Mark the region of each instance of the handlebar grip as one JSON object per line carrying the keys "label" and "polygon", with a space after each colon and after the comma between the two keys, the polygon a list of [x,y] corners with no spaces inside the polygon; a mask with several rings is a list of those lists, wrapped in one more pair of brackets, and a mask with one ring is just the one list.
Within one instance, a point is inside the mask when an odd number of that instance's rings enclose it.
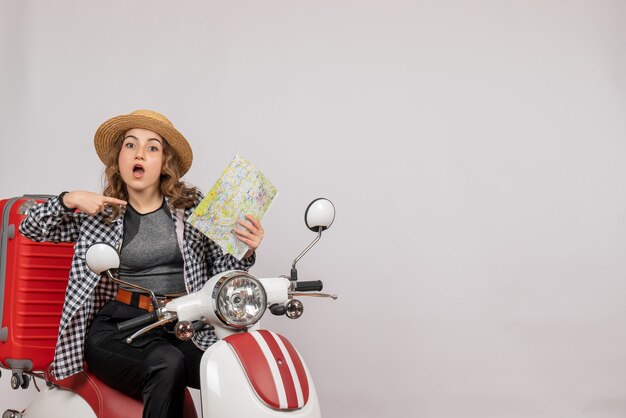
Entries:
{"label": "handlebar grip", "polygon": [[323,282],[319,280],[315,281],[299,281],[295,282],[294,290],[297,291],[305,291],[303,292],[312,291],[321,291],[323,288]]}
{"label": "handlebar grip", "polygon": [[155,312],[152,312],[118,323],[118,331],[123,332],[154,322],[158,320],[157,316]]}

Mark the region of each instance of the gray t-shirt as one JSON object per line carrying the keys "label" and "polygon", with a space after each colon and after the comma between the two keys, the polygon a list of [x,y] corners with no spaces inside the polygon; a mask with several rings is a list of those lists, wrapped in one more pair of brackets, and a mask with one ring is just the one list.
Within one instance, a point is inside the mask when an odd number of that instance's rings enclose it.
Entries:
{"label": "gray t-shirt", "polygon": [[171,295],[185,293],[185,287],[183,277],[183,258],[178,244],[175,227],[164,199],[162,206],[155,211],[145,214],[140,214],[128,203],[124,218],[124,237],[120,255],[121,260],[119,274],[121,279],[141,286],[150,289],[158,295]]}

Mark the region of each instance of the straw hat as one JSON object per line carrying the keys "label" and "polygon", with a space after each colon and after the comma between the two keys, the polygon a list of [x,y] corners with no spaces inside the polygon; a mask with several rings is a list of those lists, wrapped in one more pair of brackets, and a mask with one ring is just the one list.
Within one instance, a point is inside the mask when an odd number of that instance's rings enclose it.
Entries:
{"label": "straw hat", "polygon": [[146,129],[157,133],[163,137],[172,148],[176,151],[183,170],[181,176],[185,174],[189,169],[192,163],[193,157],[192,149],[185,138],[173,125],[167,118],[157,112],[149,110],[138,110],[126,115],[121,115],[110,119],[106,121],[97,129],[94,139],[94,144],[99,157],[106,165],[106,157],[109,150],[120,135],[131,129],[138,128]]}

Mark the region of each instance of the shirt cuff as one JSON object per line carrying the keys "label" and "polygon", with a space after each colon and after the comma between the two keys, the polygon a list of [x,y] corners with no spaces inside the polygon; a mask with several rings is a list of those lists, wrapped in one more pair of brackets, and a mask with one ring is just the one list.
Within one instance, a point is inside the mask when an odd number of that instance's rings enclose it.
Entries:
{"label": "shirt cuff", "polygon": [[63,199],[64,195],[68,193],[68,191],[64,191],[60,193],[58,197],[59,203],[64,210],[68,212],[75,212],[76,209],[70,208],[65,205]]}
{"label": "shirt cuff", "polygon": [[241,262],[246,268],[250,268],[251,267],[255,264],[256,258],[256,251],[254,251],[250,257],[246,258],[242,258]]}

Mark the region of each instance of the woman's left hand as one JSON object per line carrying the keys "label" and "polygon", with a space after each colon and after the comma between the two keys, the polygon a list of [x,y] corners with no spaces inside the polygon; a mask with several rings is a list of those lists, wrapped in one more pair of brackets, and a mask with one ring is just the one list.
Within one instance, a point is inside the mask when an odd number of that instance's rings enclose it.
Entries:
{"label": "woman's left hand", "polygon": [[260,222],[254,217],[250,215],[245,215],[246,221],[241,218],[238,222],[240,228],[234,228],[233,231],[239,240],[246,244],[249,248],[244,258],[249,258],[259,246],[263,238],[264,230]]}

